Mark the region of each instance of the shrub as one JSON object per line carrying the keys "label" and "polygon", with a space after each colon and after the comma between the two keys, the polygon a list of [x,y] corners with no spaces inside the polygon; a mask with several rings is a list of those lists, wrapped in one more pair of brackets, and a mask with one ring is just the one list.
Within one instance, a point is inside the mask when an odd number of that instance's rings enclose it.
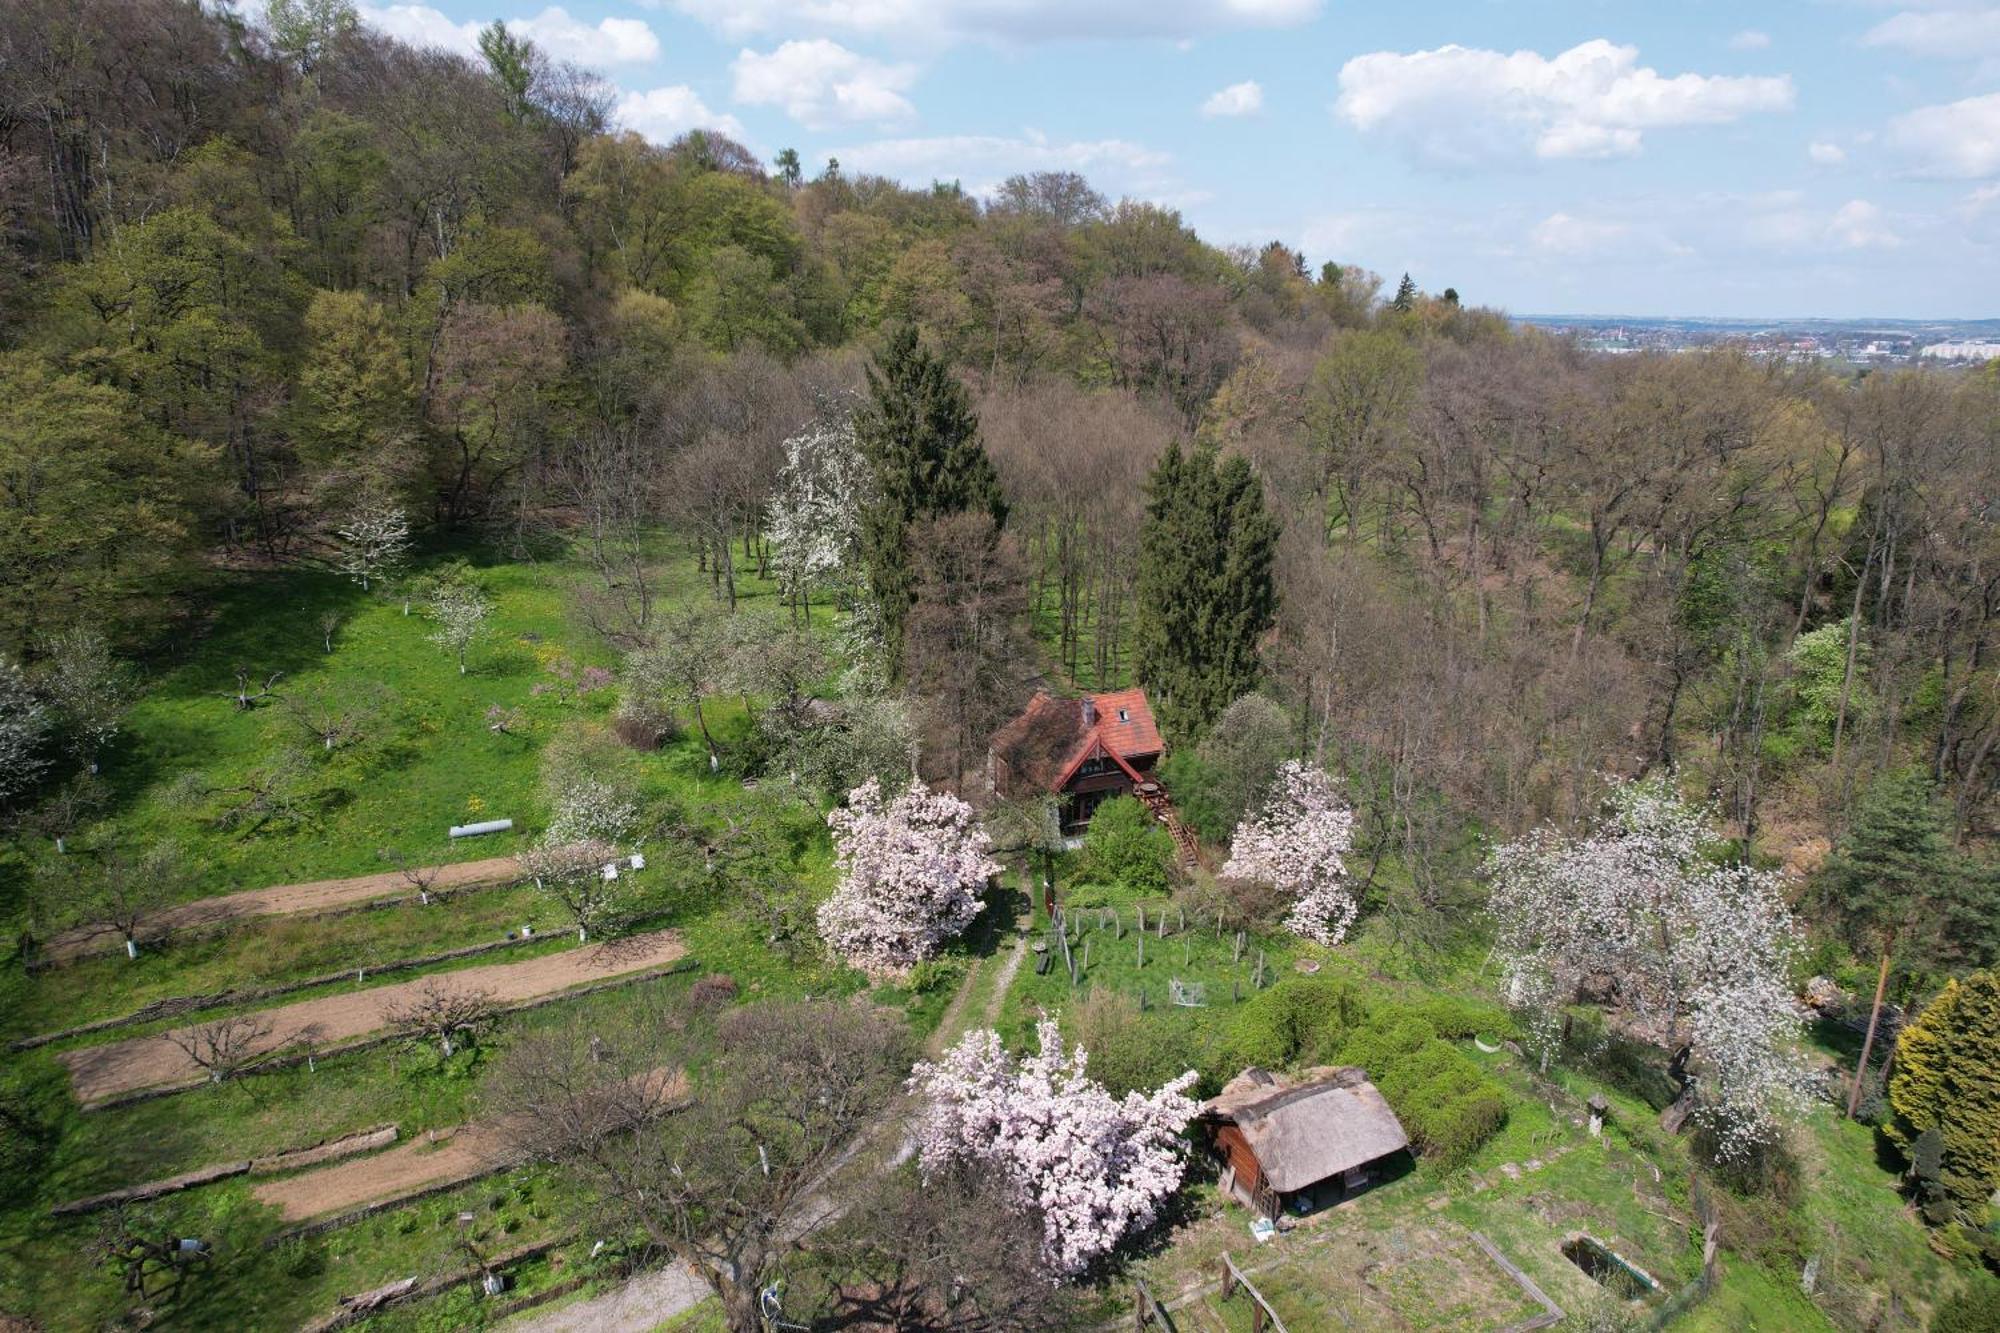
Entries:
{"label": "shrub", "polygon": [[2000,1283],[1987,1278],[1977,1278],[1971,1286],[1947,1299],[1936,1307],[1928,1327],[1931,1333],[2000,1333]]}
{"label": "shrub", "polygon": [[1328,1060],[1362,1013],[1361,1000],[1350,983],[1332,977],[1292,977],[1250,997],[1231,1017],[1226,1036],[1218,1051],[1220,1076],[1226,1079],[1252,1065],[1277,1070],[1296,1064]]}
{"label": "shrub", "polygon": [[1513,1017],[1502,1005],[1459,997],[1436,996],[1418,1002],[1411,1008],[1429,1022],[1438,1037],[1455,1040],[1482,1036],[1495,1041],[1518,1037],[1519,1030]]}
{"label": "shrub", "polygon": [[1094,883],[1120,884],[1142,896],[1163,896],[1168,890],[1175,849],[1170,835],[1135,797],[1118,797],[1101,804],[1094,813],[1085,840],[1079,877]]}
{"label": "shrub", "polygon": [[966,970],[964,960],[956,958],[935,958],[921,961],[913,966],[908,977],[908,989],[917,994],[927,994],[955,988],[962,979]]}
{"label": "shrub", "polygon": [[1907,1153],[1922,1132],[1935,1128],[1941,1140],[1941,1165],[1937,1182],[1959,1207],[1970,1212],[1981,1209],[2000,1181],[2000,974],[1977,972],[1953,982],[1898,1037],[1895,1073],[1890,1081],[1889,1098],[1896,1119],[1884,1129]]}
{"label": "shrub", "polygon": [[1205,1016],[1190,1010],[1172,1010],[1163,1014],[1143,1015],[1132,998],[1122,993],[1094,988],[1080,1005],[1069,1013],[1067,1024],[1074,1043],[1088,1052],[1088,1072],[1116,1097],[1131,1091],[1147,1091],[1171,1080],[1191,1067],[1204,1068],[1209,1062],[1203,1058],[1212,1040]]}
{"label": "shrub", "polygon": [[688,1001],[694,1008],[702,1010],[719,1008],[733,1001],[738,991],[737,982],[729,974],[715,973],[704,976],[690,985],[687,994]]}

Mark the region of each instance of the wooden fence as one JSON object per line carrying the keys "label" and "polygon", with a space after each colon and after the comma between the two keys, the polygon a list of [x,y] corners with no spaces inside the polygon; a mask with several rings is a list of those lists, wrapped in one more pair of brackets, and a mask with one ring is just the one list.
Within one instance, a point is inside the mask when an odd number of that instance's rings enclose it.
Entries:
{"label": "wooden fence", "polygon": [[1225,1301],[1239,1289],[1253,1301],[1251,1333],[1264,1333],[1268,1329],[1276,1333],[1289,1333],[1283,1322],[1269,1302],[1234,1263],[1230,1255],[1226,1253],[1221,1256],[1222,1270],[1219,1295]]}

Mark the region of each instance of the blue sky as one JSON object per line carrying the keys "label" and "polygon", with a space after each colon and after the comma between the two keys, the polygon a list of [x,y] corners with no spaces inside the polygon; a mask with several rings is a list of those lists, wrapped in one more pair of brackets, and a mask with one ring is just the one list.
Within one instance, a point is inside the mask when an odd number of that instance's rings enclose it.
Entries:
{"label": "blue sky", "polygon": [[918,184],[947,177],[979,193],[1017,170],[1078,169],[1108,195],[1143,197],[1178,208],[1212,242],[1300,245],[1314,265],[1330,257],[1522,313],[2000,317],[2000,0],[1832,0],[1753,4],[1682,0],[1407,0],[1393,5],[1344,0],[573,0],[495,8],[495,0],[431,0],[430,4],[361,4],[364,21],[412,41],[469,50],[473,31],[497,16],[557,55],[600,70],[620,88],[619,120],[662,142],[694,126],[726,129],[766,157],[794,146],[815,170],[828,158]]}

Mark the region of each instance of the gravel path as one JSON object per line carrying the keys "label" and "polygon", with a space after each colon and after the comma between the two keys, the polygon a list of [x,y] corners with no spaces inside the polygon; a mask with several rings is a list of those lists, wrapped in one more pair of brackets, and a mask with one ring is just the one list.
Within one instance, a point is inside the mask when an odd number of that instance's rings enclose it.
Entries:
{"label": "gravel path", "polygon": [[[678,934],[669,930],[555,953],[515,963],[485,965],[259,1011],[256,1016],[271,1028],[249,1046],[252,1051],[271,1051],[311,1030],[315,1045],[326,1046],[379,1031],[387,1025],[388,1012],[409,1002],[426,986],[443,977],[455,989],[485,991],[498,1006],[533,999],[575,986],[669,964],[685,953]],[[170,1037],[192,1031],[191,1027],[63,1052],[57,1056],[70,1070],[75,1097],[84,1105],[159,1086],[199,1083],[203,1072]]]}
{"label": "gravel path", "polygon": [[[175,906],[147,919],[142,927],[141,940],[179,932],[214,930],[243,919],[273,915],[308,915],[325,913],[377,900],[415,896],[415,890],[401,872],[391,871],[365,876],[282,885],[224,895]],[[519,876],[519,864],[515,857],[506,856],[438,866],[431,888],[441,890],[509,882]],[[60,933],[47,944],[46,956],[59,962],[122,948],[122,937],[110,926],[91,924]]]}

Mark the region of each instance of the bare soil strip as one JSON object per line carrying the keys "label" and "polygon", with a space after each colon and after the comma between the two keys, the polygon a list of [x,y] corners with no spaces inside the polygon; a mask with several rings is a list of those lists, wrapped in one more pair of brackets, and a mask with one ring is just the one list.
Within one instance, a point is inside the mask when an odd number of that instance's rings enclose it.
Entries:
{"label": "bare soil strip", "polygon": [[267,1174],[296,1170],[379,1148],[395,1142],[398,1132],[395,1125],[386,1125],[343,1136],[305,1148],[291,1150],[264,1157],[223,1163],[57,1205],[50,1211],[53,1217],[83,1213],[124,1203],[142,1201],[240,1175]]}
{"label": "bare soil strip", "polygon": [[[213,931],[259,916],[325,914],[380,900],[418,896],[415,888],[400,871],[391,871],[363,876],[274,886],[180,904],[147,919],[141,929],[141,940],[179,933]],[[521,875],[517,858],[506,856],[438,866],[429,888],[434,892],[510,882]],[[43,957],[56,963],[122,948],[122,939],[114,928],[101,924],[76,927],[49,940]]]}
{"label": "bare soil strip", "polygon": [[[388,1151],[259,1185],[251,1191],[257,1200],[277,1208],[288,1222],[345,1212],[367,1204],[388,1201],[466,1181],[515,1164],[512,1139],[505,1121],[486,1121],[408,1141]],[[687,1083],[683,1074],[662,1070],[646,1076],[649,1101],[670,1102],[686,1097]]]}
{"label": "bare soil strip", "polygon": [[[685,954],[678,934],[670,930],[565,951],[519,962],[467,968],[410,981],[256,1011],[270,1029],[247,1047],[254,1052],[267,1052],[307,1039],[323,1049],[385,1028],[389,1012],[406,1005],[426,986],[440,981],[456,989],[484,991],[495,1005],[530,1000],[572,987],[669,964]],[[204,1073],[171,1038],[192,1029],[182,1029],[62,1052],[57,1056],[70,1070],[75,1097],[85,1107],[145,1089],[200,1083]]]}

